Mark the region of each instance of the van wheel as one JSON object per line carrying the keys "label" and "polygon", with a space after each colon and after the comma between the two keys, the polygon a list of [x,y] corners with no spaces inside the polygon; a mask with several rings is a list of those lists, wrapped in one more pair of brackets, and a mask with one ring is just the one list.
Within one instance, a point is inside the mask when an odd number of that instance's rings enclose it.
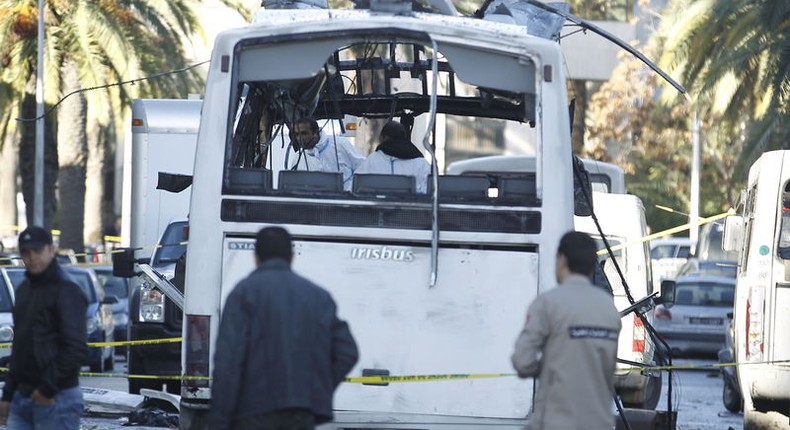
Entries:
{"label": "van wheel", "polygon": [[621,394],[621,399],[624,407],[629,408],[649,410],[655,410],[660,400],[662,384],[662,376],[659,372],[659,375],[654,377],[649,377],[645,388],[644,393],[637,391],[629,391]]}
{"label": "van wheel", "polygon": [[663,373],[659,372],[657,377],[649,377],[645,395],[645,401],[640,407],[640,409],[655,410],[660,400],[663,380]]}
{"label": "van wheel", "polygon": [[722,399],[725,407],[728,411],[735,413],[742,411],[743,407],[743,401],[740,395],[738,388],[733,386],[728,380],[727,378],[724,378]]}

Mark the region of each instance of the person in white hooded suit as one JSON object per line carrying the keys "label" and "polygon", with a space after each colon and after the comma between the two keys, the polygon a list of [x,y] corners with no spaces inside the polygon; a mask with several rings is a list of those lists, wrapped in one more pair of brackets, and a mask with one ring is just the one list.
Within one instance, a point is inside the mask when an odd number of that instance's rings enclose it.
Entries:
{"label": "person in white hooded suit", "polygon": [[341,172],[343,180],[343,186],[346,191],[351,189],[352,177],[359,165],[364,161],[364,157],[346,138],[327,134],[321,131],[316,120],[306,117],[298,120],[295,124],[292,133],[292,146],[297,153],[289,159],[289,169],[294,170],[316,171],[321,172]]}
{"label": "person in white hooded suit", "polygon": [[369,155],[355,171],[355,175],[367,173],[376,174],[409,175],[416,177],[416,192],[425,194],[427,187],[427,179],[431,172],[431,167],[419,149],[411,142],[404,126],[396,121],[389,121],[383,126],[379,137],[380,143],[374,152]]}

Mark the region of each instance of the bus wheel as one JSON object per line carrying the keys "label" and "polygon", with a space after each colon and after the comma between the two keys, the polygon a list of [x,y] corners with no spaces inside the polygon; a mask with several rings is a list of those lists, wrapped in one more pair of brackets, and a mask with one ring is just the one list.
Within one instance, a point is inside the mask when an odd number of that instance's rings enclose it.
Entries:
{"label": "bus wheel", "polygon": [[180,429],[187,430],[208,430],[209,426],[209,409],[199,409],[187,406],[182,402],[180,406],[179,423]]}

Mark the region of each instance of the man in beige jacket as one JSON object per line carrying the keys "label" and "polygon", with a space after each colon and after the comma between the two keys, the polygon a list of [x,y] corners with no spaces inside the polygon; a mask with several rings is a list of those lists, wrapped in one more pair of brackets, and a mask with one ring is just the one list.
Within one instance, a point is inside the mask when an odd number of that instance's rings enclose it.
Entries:
{"label": "man in beige jacket", "polygon": [[560,286],[538,296],[529,307],[525,325],[516,342],[512,363],[521,378],[538,377],[538,385],[533,411],[527,428],[531,430],[606,430],[614,428],[614,416],[612,412],[612,401],[614,393],[613,377],[616,363],[617,342],[621,326],[620,317],[610,294],[594,285],[590,280],[597,261],[595,243],[587,234],[569,231],[560,241],[556,262],[556,275]]}

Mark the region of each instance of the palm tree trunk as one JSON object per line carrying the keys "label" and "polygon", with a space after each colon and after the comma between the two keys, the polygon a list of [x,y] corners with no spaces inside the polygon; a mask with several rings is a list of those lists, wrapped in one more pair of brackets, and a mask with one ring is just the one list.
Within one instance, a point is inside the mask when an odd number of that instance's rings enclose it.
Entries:
{"label": "palm tree trunk", "polygon": [[[18,146],[16,133],[9,132],[2,143],[2,149],[0,149],[0,185],[0,239],[3,238],[16,236],[16,231],[12,227],[18,224],[16,199],[17,191],[17,179],[18,161],[17,156]],[[0,264],[5,263],[0,260]]]}
{"label": "palm tree trunk", "polygon": [[[23,196],[26,207],[26,219],[28,225],[33,225],[34,219],[35,171],[35,163],[36,123],[32,121],[25,121],[20,128],[19,166]],[[55,184],[57,179],[58,165],[58,156],[56,142],[54,135],[55,131],[55,125],[51,115],[45,119],[44,162],[44,192],[43,227],[48,228],[52,226],[57,203],[55,196]],[[36,118],[35,81],[35,71],[32,72],[20,109],[21,118]]]}
{"label": "palm tree trunk", "polygon": [[92,120],[87,130],[88,156],[87,160],[85,206],[84,226],[85,230],[84,239],[86,243],[95,245],[103,243],[102,238],[103,232],[103,200],[105,193],[105,167],[106,151],[105,133],[102,133],[102,128],[98,121]]}
{"label": "palm tree trunk", "polygon": [[[88,147],[86,131],[86,116],[87,110],[85,97],[80,93],[68,97],[57,110],[58,124],[57,144],[60,164],[58,189],[60,206],[59,217],[61,233],[59,247],[65,249],[71,249],[78,253],[82,253],[84,249],[84,243],[83,238],[86,182],[86,170]],[[80,83],[76,63],[67,60],[62,67],[62,94],[68,94],[80,88]]]}

